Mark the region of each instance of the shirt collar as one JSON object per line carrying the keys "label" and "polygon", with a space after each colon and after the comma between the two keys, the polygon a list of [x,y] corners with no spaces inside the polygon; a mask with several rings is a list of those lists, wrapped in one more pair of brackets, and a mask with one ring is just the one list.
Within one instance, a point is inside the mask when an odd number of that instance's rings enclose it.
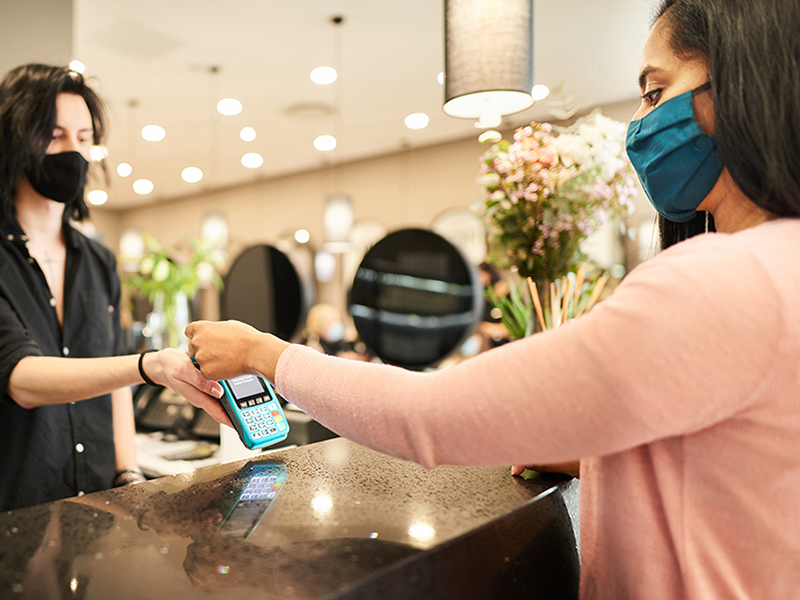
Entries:
{"label": "shirt collar", "polygon": [[[21,228],[18,222],[15,221],[0,229],[0,234],[4,240],[21,245],[25,245],[28,240],[27,236]],[[74,249],[80,247],[79,234],[69,222],[62,227],[65,243],[69,247]]]}

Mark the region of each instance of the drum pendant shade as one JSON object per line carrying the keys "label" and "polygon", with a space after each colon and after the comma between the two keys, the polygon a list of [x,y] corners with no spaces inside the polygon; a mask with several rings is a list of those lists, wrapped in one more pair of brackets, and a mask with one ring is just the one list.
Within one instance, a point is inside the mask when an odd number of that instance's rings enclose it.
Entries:
{"label": "drum pendant shade", "polygon": [[452,117],[478,119],[485,114],[509,115],[526,109],[534,103],[530,93],[533,86],[533,0],[445,0],[445,97],[444,112]]}

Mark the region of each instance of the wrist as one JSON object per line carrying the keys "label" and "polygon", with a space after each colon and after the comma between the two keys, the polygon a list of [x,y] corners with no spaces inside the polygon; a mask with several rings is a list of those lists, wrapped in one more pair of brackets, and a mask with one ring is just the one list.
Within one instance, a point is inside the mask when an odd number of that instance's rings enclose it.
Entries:
{"label": "wrist", "polygon": [[263,342],[255,352],[251,352],[249,357],[250,369],[260,372],[263,375],[270,381],[274,383],[276,374],[278,361],[283,351],[290,346],[290,344],[271,334],[263,334]]}
{"label": "wrist", "polygon": [[112,484],[113,487],[119,487],[130,484],[146,481],[146,478],[141,470],[137,467],[126,467],[128,468],[118,469],[116,472],[114,480]]}
{"label": "wrist", "polygon": [[144,383],[148,385],[155,386],[159,385],[154,378],[155,372],[154,361],[152,356],[147,355],[159,352],[157,349],[149,349],[140,353],[138,359],[138,371]]}

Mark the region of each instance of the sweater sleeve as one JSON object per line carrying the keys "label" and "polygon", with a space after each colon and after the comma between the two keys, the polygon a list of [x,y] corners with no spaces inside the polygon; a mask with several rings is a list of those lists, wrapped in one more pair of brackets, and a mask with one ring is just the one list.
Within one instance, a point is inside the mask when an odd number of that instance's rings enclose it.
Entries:
{"label": "sweater sleeve", "polygon": [[507,344],[443,371],[416,374],[396,367],[357,362],[322,355],[298,345],[285,350],[277,365],[276,382],[279,393],[335,432],[374,449],[431,467],[441,464],[497,465],[502,464],[541,464],[611,454],[665,437],[692,433],[729,417],[758,397],[769,378],[780,351],[782,313],[776,287],[756,258],[719,235],[665,252],[631,272],[610,297],[586,315],[558,329]]}

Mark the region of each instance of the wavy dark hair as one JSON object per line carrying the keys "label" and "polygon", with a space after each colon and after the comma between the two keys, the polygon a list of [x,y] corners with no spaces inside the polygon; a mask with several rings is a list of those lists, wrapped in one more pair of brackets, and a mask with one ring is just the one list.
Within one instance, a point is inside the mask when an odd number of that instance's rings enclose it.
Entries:
{"label": "wavy dark hair", "polygon": [[[44,155],[56,125],[56,97],[61,93],[71,93],[79,95],[84,99],[91,115],[93,127],[93,144],[100,145],[105,136],[106,109],[102,101],[86,83],[82,75],[68,68],[37,64],[27,64],[11,70],[0,83],[0,227],[17,222],[14,200],[19,175],[27,167],[41,169]],[[88,217],[89,209],[82,196],[64,211],[64,223],[71,218],[80,222]]]}
{"label": "wavy dark hair", "polygon": [[[800,60],[800,3],[796,0],[662,0],[654,19],[667,18],[672,29],[671,46],[678,55],[703,56],[707,60],[714,104],[716,137],[723,163],[728,169],[733,180],[754,204],[780,217],[800,217],[800,79],[797,74]],[[705,230],[706,216],[701,212],[688,224],[677,224],[659,218],[662,248]]]}

